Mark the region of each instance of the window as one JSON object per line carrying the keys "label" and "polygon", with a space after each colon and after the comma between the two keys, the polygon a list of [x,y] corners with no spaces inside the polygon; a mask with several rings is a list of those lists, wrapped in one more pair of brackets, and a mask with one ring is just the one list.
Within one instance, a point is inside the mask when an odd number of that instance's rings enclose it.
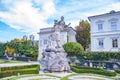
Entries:
{"label": "window", "polygon": [[118,40],[119,39],[116,38],[112,39],[112,46],[113,48],[117,48],[118,46]]}
{"label": "window", "polygon": [[111,30],[117,30],[117,22],[111,22]]}
{"label": "window", "polygon": [[98,44],[99,48],[103,48],[104,46],[103,39],[99,39],[98,42]]}
{"label": "window", "polygon": [[103,29],[103,24],[98,24],[98,31],[102,31]]}
{"label": "window", "polygon": [[47,39],[45,39],[44,42],[45,46],[47,43]]}
{"label": "window", "polygon": [[41,47],[42,45],[42,41],[41,39],[39,43],[40,45]]}

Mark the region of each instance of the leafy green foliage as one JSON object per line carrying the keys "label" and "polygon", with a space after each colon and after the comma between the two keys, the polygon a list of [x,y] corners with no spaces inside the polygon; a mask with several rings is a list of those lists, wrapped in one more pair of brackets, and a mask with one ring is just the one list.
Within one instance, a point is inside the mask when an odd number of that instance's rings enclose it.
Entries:
{"label": "leafy green foliage", "polygon": [[116,76],[116,73],[114,72],[109,71],[102,69],[88,68],[90,67],[86,68],[85,66],[85,70],[82,66],[82,70],[80,67],[76,67],[72,66],[71,69],[73,71],[79,73],[89,73],[98,74],[106,76],[111,76],[112,77]]}
{"label": "leafy green foliage", "polygon": [[114,71],[120,74],[120,69],[117,69]]}
{"label": "leafy green foliage", "polygon": [[34,41],[21,39],[22,40],[18,39],[13,39],[15,40],[12,40],[9,42],[2,44],[4,43],[0,43],[0,54],[4,54],[5,49],[6,50],[8,54],[12,55],[13,57],[14,53],[21,55],[22,54],[23,54],[28,57],[32,57],[34,60],[37,59],[38,53],[38,47],[37,43],[36,45]]}
{"label": "leafy green foliage", "polygon": [[5,67],[1,67],[0,70],[1,70],[0,74],[0,78],[11,76],[16,75],[19,73],[22,74],[38,74],[39,72],[39,65],[25,65],[23,66],[15,66]]}
{"label": "leafy green foliage", "polygon": [[76,42],[69,42],[63,45],[65,52],[66,52],[70,55],[77,54],[81,52],[82,50],[83,52],[83,47],[81,46],[82,45]]}
{"label": "leafy green foliage", "polygon": [[96,68],[84,66],[70,66],[73,67],[80,69],[86,69],[97,70],[104,70],[100,68]]}
{"label": "leafy green foliage", "polygon": [[5,43],[1,43],[0,41],[0,55],[3,55],[5,51]]}
{"label": "leafy green foliage", "polygon": [[76,34],[77,32],[76,37],[77,42],[78,42],[83,46],[84,50],[88,48],[90,43],[90,23],[86,20],[87,21],[81,20],[83,21],[80,21],[78,26],[76,26]]}
{"label": "leafy green foliage", "polygon": [[81,52],[75,55],[79,58],[77,59],[84,60],[88,60],[101,61],[110,61],[111,59],[115,59],[119,61],[120,59],[120,52]]}

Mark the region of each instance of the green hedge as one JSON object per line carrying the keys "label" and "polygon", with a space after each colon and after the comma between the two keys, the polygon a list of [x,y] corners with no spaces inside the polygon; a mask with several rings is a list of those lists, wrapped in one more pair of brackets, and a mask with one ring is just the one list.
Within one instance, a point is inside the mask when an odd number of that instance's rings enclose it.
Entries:
{"label": "green hedge", "polygon": [[89,73],[98,74],[106,76],[111,76],[112,77],[116,76],[116,73],[115,72],[111,72],[106,70],[100,69],[90,69],[92,68],[88,69],[90,68],[85,69],[87,68],[83,69],[85,68],[80,69],[73,66],[72,68],[71,66],[71,70],[77,73]]}
{"label": "green hedge", "polygon": [[120,69],[117,69],[114,71],[120,74]]}
{"label": "green hedge", "polygon": [[97,70],[104,70],[100,68],[96,68],[84,66],[71,66],[76,68],[79,69],[86,69]]}
{"label": "green hedge", "polygon": [[115,59],[120,60],[120,52],[81,52],[77,54],[73,54],[76,56],[81,60],[89,60],[100,61],[104,61],[102,60],[107,61],[108,61],[112,59]]}
{"label": "green hedge", "polygon": [[23,66],[18,66],[6,67],[2,67],[0,73],[0,78],[11,76],[16,75],[19,73],[20,75],[25,74],[39,74],[39,65],[25,65]]}
{"label": "green hedge", "polygon": [[12,70],[17,69],[22,69],[31,68],[38,67],[39,69],[39,65],[35,64],[36,65],[29,65],[17,66],[6,67],[2,67],[1,66],[0,71]]}

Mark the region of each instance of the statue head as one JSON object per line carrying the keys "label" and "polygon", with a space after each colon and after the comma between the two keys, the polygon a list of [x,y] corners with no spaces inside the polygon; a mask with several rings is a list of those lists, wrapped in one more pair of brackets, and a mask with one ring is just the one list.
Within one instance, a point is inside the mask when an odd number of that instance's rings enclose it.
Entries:
{"label": "statue head", "polygon": [[61,18],[62,22],[64,19],[64,17],[62,15]]}

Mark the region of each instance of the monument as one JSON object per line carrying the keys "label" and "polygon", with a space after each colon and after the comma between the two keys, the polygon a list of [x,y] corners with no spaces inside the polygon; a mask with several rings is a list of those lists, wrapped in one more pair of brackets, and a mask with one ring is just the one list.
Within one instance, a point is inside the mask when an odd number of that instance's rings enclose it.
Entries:
{"label": "monument", "polygon": [[61,41],[60,34],[61,30],[65,29],[70,25],[66,25],[64,21],[64,17],[62,16],[60,21],[54,20],[54,33],[49,36],[50,44],[46,46],[45,50],[42,52],[43,58],[41,58],[40,63],[40,65],[43,67],[41,67],[44,73],[45,71],[48,72],[60,72],[65,71],[69,72],[70,71],[70,67],[69,65],[66,57],[67,55],[64,50],[60,42]]}

